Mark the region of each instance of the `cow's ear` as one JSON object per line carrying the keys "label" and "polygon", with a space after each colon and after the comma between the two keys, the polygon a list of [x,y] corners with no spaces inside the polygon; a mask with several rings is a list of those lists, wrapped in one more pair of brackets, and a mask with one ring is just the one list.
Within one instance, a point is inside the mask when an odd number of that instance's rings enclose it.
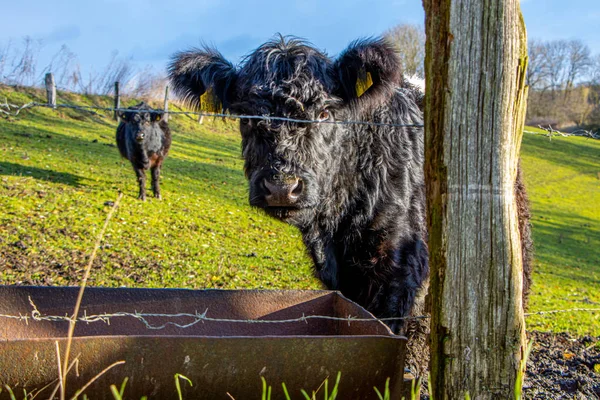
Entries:
{"label": "cow's ear", "polygon": [[392,44],[385,39],[366,39],[355,41],[345,50],[341,54],[331,67],[331,71],[336,83],[336,95],[343,99],[345,103],[362,108],[380,104],[386,101],[392,93],[394,89],[401,85],[402,77],[400,60]]}
{"label": "cow's ear", "polygon": [[169,66],[169,77],[175,92],[186,102],[197,109],[201,108],[208,111],[219,111],[228,109],[233,99],[235,83],[237,75],[236,68],[216,50],[208,47],[181,52],[174,55]]}

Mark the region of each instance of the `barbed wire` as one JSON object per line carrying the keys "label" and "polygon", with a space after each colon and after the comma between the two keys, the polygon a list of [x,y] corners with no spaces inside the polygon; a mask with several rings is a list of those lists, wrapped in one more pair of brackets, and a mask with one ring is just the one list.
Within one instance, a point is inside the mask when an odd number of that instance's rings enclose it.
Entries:
{"label": "barbed wire", "polygon": [[524,133],[539,135],[548,137],[550,140],[554,137],[585,137],[600,140],[600,131],[594,132],[591,130],[579,129],[569,133],[556,130],[550,126],[546,127],[539,125],[537,127],[545,132],[539,132],[524,130]]}
{"label": "barbed wire", "polygon": [[[198,111],[167,111],[159,109],[155,109],[152,111],[160,114],[193,116],[200,117],[208,117],[238,119],[255,119],[253,120],[279,121],[308,124],[362,125],[369,126],[401,127],[414,128],[423,128],[424,124],[404,124],[346,120],[306,120],[266,115],[243,115],[224,113],[217,113]],[[8,103],[5,99],[5,103],[0,103],[0,114],[15,117],[19,115],[21,111],[28,109],[37,107],[57,109],[61,108],[79,110],[97,114],[95,111],[139,113],[147,112],[147,110],[138,110],[127,108],[122,108],[68,104],[64,103],[53,105],[47,103],[31,102],[25,104],[19,105]],[[523,133],[545,136],[551,140],[554,137],[585,137],[600,140],[600,132],[594,132],[591,130],[580,129],[572,132],[563,132],[555,129],[550,126],[546,127],[539,125],[537,127],[545,132],[540,132],[524,130]]]}
{"label": "barbed wire", "polygon": [[[4,103],[0,103],[0,113],[10,116],[18,116],[21,111],[25,109],[33,107],[37,103],[33,102],[27,103],[19,106],[19,105],[12,104],[8,103],[6,99],[5,99]],[[4,108],[9,111],[7,111],[3,110],[2,108]],[[16,111],[11,111],[13,109]]]}
{"label": "barbed wire", "polygon": [[[342,120],[307,120],[265,115],[243,115],[224,113],[217,113],[198,111],[167,111],[160,109],[155,109],[151,111],[159,114],[178,115],[184,115],[202,117],[228,118],[235,119],[271,120],[306,124],[324,124],[347,125],[355,125],[395,127],[418,128],[422,128],[424,124],[404,124],[364,121]],[[127,108],[122,108],[68,104],[65,103],[53,105],[47,103],[31,102],[20,106],[6,103],[0,103],[0,107],[9,110],[7,111],[0,109],[3,114],[10,116],[17,116],[22,110],[30,108],[39,107],[57,109],[61,108],[78,110],[91,112],[98,111],[114,112],[141,113],[149,112],[146,110],[139,110]]]}
{"label": "barbed wire", "polygon": [[523,314],[526,316],[529,316],[544,315],[561,313],[574,312],[600,312],[600,308],[573,308],[571,309],[547,310],[535,312],[527,313]]}
{"label": "barbed wire", "polygon": [[[352,322],[367,322],[428,319],[429,315],[402,317],[376,318],[362,318],[349,315],[345,317],[339,317],[323,315],[307,315],[303,314],[301,317],[285,319],[266,320],[262,319],[243,319],[207,317],[208,309],[201,313],[197,312],[193,313],[176,313],[172,314],[160,313],[126,312],[104,313],[93,315],[88,315],[84,310],[84,314],[75,319],[67,315],[62,316],[56,315],[43,315],[38,309],[33,300],[29,296],[29,302],[32,308],[30,314],[26,315],[22,314],[14,315],[0,314],[0,318],[21,320],[28,324],[30,320],[37,321],[64,322],[83,322],[87,323],[102,322],[110,324],[110,318],[118,318],[127,317],[136,319],[143,323],[147,329],[158,330],[166,328],[168,326],[174,326],[180,328],[187,328],[202,322],[242,323],[251,324],[278,324],[302,322],[306,323],[310,320],[327,320],[347,322],[349,324]],[[152,325],[147,318],[193,318],[192,322],[184,324],[168,321],[161,325]]]}
{"label": "barbed wire", "polygon": [[[364,318],[349,315],[345,317],[341,317],[322,315],[302,315],[301,317],[284,319],[249,319],[219,318],[207,316],[208,308],[202,313],[176,313],[172,314],[162,313],[125,312],[105,313],[89,315],[85,312],[75,319],[68,315],[43,315],[30,297],[29,302],[32,308],[30,314],[21,314],[16,315],[0,314],[0,318],[20,320],[27,324],[31,321],[68,322],[81,322],[88,323],[103,322],[109,325],[112,318],[133,318],[143,323],[148,330],[160,330],[170,326],[186,329],[202,322],[238,323],[251,324],[281,324],[302,322],[307,324],[311,320],[327,320],[345,322],[349,325],[353,322],[377,322],[430,319],[429,315],[412,316],[404,317]],[[573,308],[569,309],[548,310],[525,313],[526,317],[561,313],[584,312],[600,312],[600,308]],[[169,321],[159,325],[154,325],[149,322],[148,318],[164,318],[168,319],[181,318],[193,318],[190,323],[181,323]]]}

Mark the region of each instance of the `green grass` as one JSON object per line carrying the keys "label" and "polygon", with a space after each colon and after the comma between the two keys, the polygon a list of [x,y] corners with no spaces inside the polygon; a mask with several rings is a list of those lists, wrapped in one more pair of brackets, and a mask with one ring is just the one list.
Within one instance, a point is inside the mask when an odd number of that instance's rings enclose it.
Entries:
{"label": "green grass", "polygon": [[[532,206],[533,235],[535,247],[535,270],[531,301],[531,311],[574,308],[600,308],[600,141],[581,137],[548,137],[525,134],[523,141],[522,164]],[[577,312],[548,316],[528,317],[528,329],[548,330],[600,335],[600,313]]]}
{"label": "green grass", "polygon": [[[119,190],[126,194],[110,226],[90,280],[91,285],[118,286],[208,288],[319,288],[320,284],[312,277],[309,260],[296,230],[247,206],[247,189],[240,152],[240,139],[235,124],[205,119],[203,126],[185,116],[172,116],[173,145],[162,172],[162,200],[138,201],[135,177],[129,162],[121,158],[113,144],[116,125],[109,114],[94,115],[80,111],[35,108],[8,120],[0,118],[0,283],[76,285],[98,232],[110,206],[104,204],[115,199]],[[523,143],[523,167],[533,210],[533,229],[536,251],[535,272],[530,311],[600,306],[600,142],[583,138],[550,138],[526,134]],[[528,318],[528,328],[600,335],[600,313],[572,313]],[[0,87],[0,98],[19,105],[32,100],[45,101],[41,91]],[[112,99],[59,93],[59,102],[110,106]]]}
{"label": "green grass", "polygon": [[[173,117],[170,123],[174,136],[173,145],[162,172],[163,200],[148,199],[145,203],[137,200],[136,178],[129,162],[121,158],[113,144],[116,124],[108,115],[96,116],[73,110],[55,110],[36,108],[10,120],[0,119],[0,283],[75,285],[79,283],[80,274],[109,207],[106,203],[115,199],[119,190],[125,194],[118,212],[111,223],[91,277],[91,285],[122,286],[207,288],[318,288],[320,284],[311,276],[310,265],[298,232],[288,225],[276,221],[247,206],[247,187],[243,173],[239,135],[231,123],[207,120],[201,125],[186,116]],[[2,88],[0,98],[7,97],[9,102],[22,104],[32,99],[42,101],[41,93],[28,90],[28,94],[17,93],[10,88]],[[61,94],[58,100],[109,106],[111,99]]]}

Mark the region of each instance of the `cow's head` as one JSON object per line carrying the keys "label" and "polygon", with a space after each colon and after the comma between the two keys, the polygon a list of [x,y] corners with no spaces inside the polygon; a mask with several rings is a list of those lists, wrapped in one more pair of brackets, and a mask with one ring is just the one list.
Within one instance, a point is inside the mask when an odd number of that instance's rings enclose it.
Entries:
{"label": "cow's head", "polygon": [[[330,194],[340,169],[351,155],[346,144],[352,128],[347,125],[337,125],[329,122],[351,119],[361,119],[371,110],[386,100],[402,78],[399,61],[392,46],[383,39],[355,41],[335,60],[301,40],[281,37],[276,40],[265,43],[245,58],[240,66],[236,67],[224,59],[220,53],[210,48],[197,49],[176,54],[170,66],[170,78],[178,94],[196,106],[207,101],[212,106],[235,114],[272,117],[268,119],[240,118],[245,172],[250,184],[250,204],[264,209],[270,214],[299,226],[309,223],[321,205],[331,200]],[[315,123],[279,120],[275,117],[321,122]]]}
{"label": "cow's head", "polygon": [[146,104],[142,102],[135,106],[129,107],[127,111],[119,112],[119,117],[122,123],[127,124],[129,129],[128,130],[129,134],[139,143],[143,142],[148,135],[148,132],[154,122],[158,122],[162,117],[161,113],[154,110]]}

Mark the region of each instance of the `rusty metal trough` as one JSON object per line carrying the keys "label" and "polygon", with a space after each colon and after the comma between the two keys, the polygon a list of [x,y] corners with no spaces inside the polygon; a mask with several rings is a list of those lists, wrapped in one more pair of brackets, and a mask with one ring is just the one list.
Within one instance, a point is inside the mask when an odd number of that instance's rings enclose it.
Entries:
{"label": "rusty metal trough", "polygon": [[[79,359],[77,375],[71,371],[67,384],[68,392],[72,394],[111,363],[124,360],[125,364],[114,367],[85,391],[93,399],[114,399],[109,390],[111,384],[119,385],[127,377],[126,398],[178,398],[173,376],[178,373],[190,378],[194,386],[182,382],[183,399],[259,399],[262,392],[261,375],[273,388],[272,399],[284,398],[280,382],[285,382],[292,399],[302,398],[299,389],[316,390],[328,376],[330,391],[338,371],[342,372],[339,400],[376,399],[373,386],[383,389],[388,376],[393,399],[400,398],[406,389],[403,380],[405,338],[393,335],[388,328],[369,313],[337,292],[325,291],[243,291],[159,289],[87,288],[84,296],[80,315],[114,314],[119,312],[165,314],[161,316],[145,316],[145,321],[131,316],[114,316],[102,321],[77,323],[71,354]],[[64,352],[69,321],[25,320],[0,317],[0,385],[9,385],[15,393],[31,392],[57,381],[56,341]],[[34,304],[41,316],[63,316],[72,314],[79,288],[0,286],[0,315],[31,315]],[[191,316],[166,316],[181,313],[194,314],[206,312],[206,317],[240,320],[285,320],[317,315],[345,318],[351,316],[370,320],[361,322],[342,320],[313,319],[281,323],[256,323],[225,321],[199,321]],[[38,398],[47,398],[52,388],[47,388]],[[0,398],[8,398],[8,392],[4,389]],[[173,324],[185,325],[197,322],[184,328]]]}

